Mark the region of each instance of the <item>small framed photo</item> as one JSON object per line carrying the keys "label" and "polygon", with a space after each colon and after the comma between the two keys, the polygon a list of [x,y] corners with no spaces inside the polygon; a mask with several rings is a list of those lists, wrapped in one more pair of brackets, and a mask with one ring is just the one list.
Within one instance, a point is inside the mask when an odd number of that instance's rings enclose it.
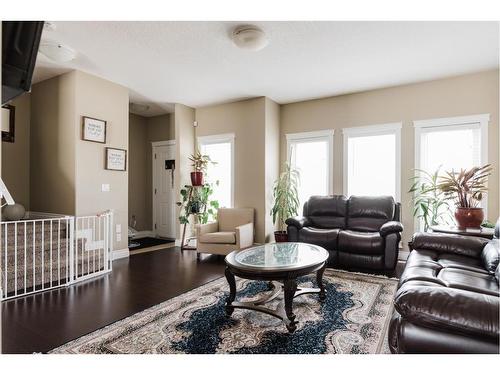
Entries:
{"label": "small framed photo", "polygon": [[126,171],[126,164],[127,150],[121,149],[106,147],[105,165],[105,169],[109,170],[120,171]]}
{"label": "small framed photo", "polygon": [[5,105],[1,108],[2,124],[2,141],[6,142],[15,143],[15,107],[11,105]]}
{"label": "small framed photo", "polygon": [[82,116],[82,140],[100,143],[106,143],[106,121],[84,116]]}

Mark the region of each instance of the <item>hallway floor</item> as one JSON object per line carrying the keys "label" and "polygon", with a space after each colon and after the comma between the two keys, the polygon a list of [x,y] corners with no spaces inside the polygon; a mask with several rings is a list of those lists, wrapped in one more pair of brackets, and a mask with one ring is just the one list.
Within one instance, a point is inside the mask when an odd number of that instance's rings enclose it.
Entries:
{"label": "hallway floor", "polygon": [[222,276],[224,271],[224,260],[213,256],[207,256],[197,261],[195,251],[182,251],[177,247],[175,248],[135,255],[129,258],[117,260],[113,264],[113,270],[111,274],[68,287],[8,301],[2,303],[2,353],[23,353],[46,352],[58,346],[178,295]]}

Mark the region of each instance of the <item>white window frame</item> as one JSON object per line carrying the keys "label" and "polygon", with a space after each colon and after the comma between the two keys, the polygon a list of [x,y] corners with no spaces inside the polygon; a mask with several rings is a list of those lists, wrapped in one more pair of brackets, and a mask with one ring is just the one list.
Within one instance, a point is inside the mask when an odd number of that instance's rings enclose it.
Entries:
{"label": "white window frame", "polygon": [[230,143],[231,147],[231,173],[230,202],[231,208],[234,207],[234,202],[235,168],[234,169],[235,163],[234,164],[235,154],[235,133],[225,133],[221,134],[202,136],[197,136],[197,145],[200,153],[203,145],[215,144],[220,143]]}
{"label": "white window frame", "polygon": [[401,202],[401,136],[402,122],[394,122],[396,123],[379,124],[366,126],[352,127],[343,129],[343,189],[344,195],[348,196],[348,142],[349,138],[371,136],[394,134],[396,143],[395,145],[396,149],[395,162],[395,175],[396,181],[395,192],[396,196],[394,198],[397,202]]}
{"label": "white window frame", "polygon": [[306,132],[294,133],[290,133],[286,134],[287,146],[287,161],[289,161],[291,156],[291,146],[295,143],[312,142],[320,140],[326,140],[328,145],[328,163],[327,167],[328,179],[328,194],[331,195],[333,194],[333,169],[334,147],[334,129],[323,130]]}
{"label": "white window frame", "polygon": [[[488,163],[488,127],[490,119],[490,113],[485,114],[481,114],[473,115],[431,119],[423,120],[417,120],[413,121],[415,132],[415,169],[420,169],[421,152],[421,134],[428,129],[434,129],[439,128],[451,130],[466,128],[473,128],[466,125],[479,124],[481,139],[480,143],[481,147],[480,158],[480,166],[484,165]],[[488,196],[486,195],[481,204],[485,213],[485,217],[487,217],[488,200]],[[415,224],[418,229],[418,223],[417,219]]]}

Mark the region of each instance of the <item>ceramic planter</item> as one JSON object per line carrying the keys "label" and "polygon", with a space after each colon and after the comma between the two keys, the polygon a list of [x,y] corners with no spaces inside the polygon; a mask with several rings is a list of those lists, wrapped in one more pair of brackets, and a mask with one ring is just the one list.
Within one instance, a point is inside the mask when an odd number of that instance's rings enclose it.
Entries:
{"label": "ceramic planter", "polygon": [[480,228],[481,225],[484,219],[484,212],[482,208],[465,208],[457,207],[455,211],[455,218],[457,222],[458,228]]}
{"label": "ceramic planter", "polygon": [[192,186],[199,186],[203,185],[203,172],[191,172],[191,178]]}

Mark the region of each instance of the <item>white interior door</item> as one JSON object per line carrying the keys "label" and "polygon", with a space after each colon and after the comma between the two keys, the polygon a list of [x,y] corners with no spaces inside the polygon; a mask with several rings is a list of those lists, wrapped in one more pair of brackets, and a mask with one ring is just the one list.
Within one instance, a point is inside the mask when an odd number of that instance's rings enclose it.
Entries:
{"label": "white interior door", "polygon": [[175,205],[174,182],[175,160],[175,145],[153,145],[152,155],[153,159],[153,225],[155,233],[160,237],[175,238]]}

